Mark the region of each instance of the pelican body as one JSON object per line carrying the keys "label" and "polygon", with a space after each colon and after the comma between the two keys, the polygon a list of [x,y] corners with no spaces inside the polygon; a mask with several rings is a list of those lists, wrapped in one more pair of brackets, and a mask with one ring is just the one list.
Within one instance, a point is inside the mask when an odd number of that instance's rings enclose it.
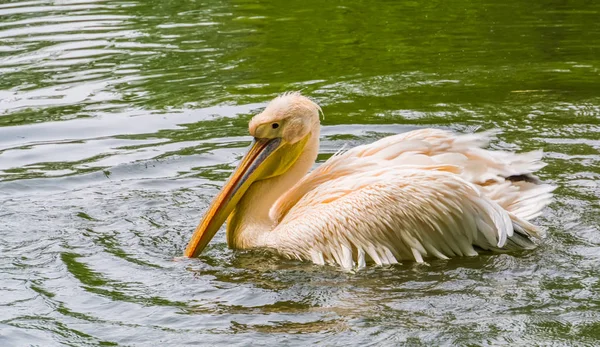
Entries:
{"label": "pelican body", "polygon": [[335,154],[326,162],[308,174],[318,155],[321,107],[298,93],[286,93],[272,100],[263,112],[253,117],[249,124],[249,132],[255,138],[252,146],[214,200],[196,229],[185,251],[187,257],[198,256],[226,220],[228,246],[235,249],[268,248],[289,258],[312,261],[316,264],[339,264],[342,268],[364,267],[367,263],[392,264],[404,260],[421,262],[430,257],[442,259],[458,256],[476,256],[477,250],[504,251],[534,248],[536,239],[543,238],[543,231],[530,223],[551,200],[554,187],[540,182],[533,174],[542,167],[541,152],[518,153],[484,150],[494,132],[458,135],[443,130],[423,129],[387,137],[373,143]]}

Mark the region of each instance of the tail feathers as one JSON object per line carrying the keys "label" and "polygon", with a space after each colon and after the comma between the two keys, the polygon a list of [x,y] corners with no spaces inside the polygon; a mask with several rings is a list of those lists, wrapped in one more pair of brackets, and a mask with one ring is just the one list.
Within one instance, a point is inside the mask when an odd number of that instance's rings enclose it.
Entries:
{"label": "tail feathers", "polygon": [[551,185],[542,183],[540,184],[532,183],[524,180],[518,181],[507,180],[507,181],[492,184],[484,186],[480,186],[480,189],[485,196],[499,204],[503,208],[517,217],[524,220],[531,220],[541,215],[542,211],[552,200],[552,192],[556,187]]}
{"label": "tail feathers", "polygon": [[525,182],[512,183],[520,188],[516,199],[506,206],[505,205],[506,210],[510,212],[519,218],[527,221],[535,218],[541,215],[542,211],[551,201],[553,196],[552,193],[556,187],[548,184],[542,184],[538,185],[533,183]]}
{"label": "tail feathers", "polygon": [[513,235],[509,237],[503,249],[508,250],[528,249],[532,249],[537,246],[534,240],[539,240],[545,236],[544,230],[512,214],[510,217],[512,221],[513,231]]}

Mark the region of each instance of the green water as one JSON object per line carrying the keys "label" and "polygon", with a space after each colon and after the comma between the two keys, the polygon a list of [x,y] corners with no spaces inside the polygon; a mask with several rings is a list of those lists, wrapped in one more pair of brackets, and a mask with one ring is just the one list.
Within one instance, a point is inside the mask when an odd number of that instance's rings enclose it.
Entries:
{"label": "green water", "polygon": [[[593,1],[281,1],[36,0],[23,2],[0,1],[0,346],[106,345],[137,346],[195,345],[447,345],[598,345],[600,332],[600,3]],[[544,245],[530,252],[371,268],[352,274],[254,252],[234,252],[227,249],[223,232],[218,234],[202,258],[177,261],[201,215],[248,145],[247,121],[278,93],[298,89],[321,104],[325,113],[320,162],[342,147],[367,143],[384,136],[427,126],[466,132],[475,128],[503,130],[493,148],[516,150],[544,149],[547,164],[540,177],[558,186],[555,201],[536,222],[549,230]]]}

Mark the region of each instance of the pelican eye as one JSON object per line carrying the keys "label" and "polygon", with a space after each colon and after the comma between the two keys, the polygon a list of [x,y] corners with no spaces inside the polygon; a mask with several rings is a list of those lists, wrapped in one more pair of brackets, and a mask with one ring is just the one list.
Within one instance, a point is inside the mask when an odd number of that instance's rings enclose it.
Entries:
{"label": "pelican eye", "polygon": [[279,126],[279,124],[277,123],[272,123],[272,127],[273,129],[277,129]]}

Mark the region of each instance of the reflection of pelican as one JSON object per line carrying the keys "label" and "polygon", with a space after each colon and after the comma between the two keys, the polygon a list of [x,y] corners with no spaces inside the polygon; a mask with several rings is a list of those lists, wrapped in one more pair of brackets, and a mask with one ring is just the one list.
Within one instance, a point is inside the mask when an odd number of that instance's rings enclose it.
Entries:
{"label": "reflection of pelican", "polygon": [[405,258],[422,262],[425,257],[475,256],[477,248],[496,251],[533,248],[532,239],[541,237],[541,231],[527,221],[539,215],[550,199],[553,187],[542,184],[531,173],[542,167],[539,153],[519,154],[481,149],[487,142],[489,133],[457,135],[442,130],[424,129],[384,138],[372,144],[360,146],[334,156],[310,174],[305,175],[316,159],[319,145],[319,106],[297,93],[287,93],[273,100],[264,111],[250,121],[249,130],[255,141],[250,149],[212,204],[196,230],[185,252],[188,257],[198,256],[227,218],[227,240],[230,247],[239,249],[270,248],[288,257],[312,261],[317,264],[337,263],[346,268],[363,265],[371,260],[378,264],[395,263]]}

